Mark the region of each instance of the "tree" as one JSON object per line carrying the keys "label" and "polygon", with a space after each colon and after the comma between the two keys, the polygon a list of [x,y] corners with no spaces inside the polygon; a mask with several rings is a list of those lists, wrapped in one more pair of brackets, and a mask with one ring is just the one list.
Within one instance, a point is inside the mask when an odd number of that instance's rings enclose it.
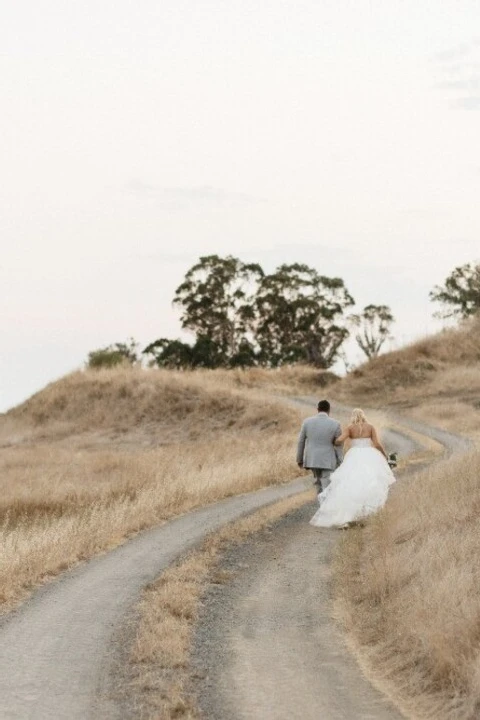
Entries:
{"label": "tree", "polygon": [[480,263],[471,263],[456,267],[446,279],[443,286],[435,286],[429,295],[431,300],[439,303],[444,306],[442,310],[436,313],[436,317],[458,317],[464,319],[477,313],[480,309]]}
{"label": "tree", "polygon": [[[218,345],[209,338],[200,336],[193,345],[177,340],[162,338],[151,343],[143,350],[143,354],[151,356],[151,363],[160,367],[182,369],[191,369],[200,367],[207,368],[214,368],[224,366],[224,359]],[[237,354],[229,361],[229,366],[245,366],[255,364],[253,349],[248,343],[239,346]]]}
{"label": "tree", "polygon": [[255,337],[259,347],[259,359],[262,364],[274,366],[303,361],[321,368],[329,368],[334,362],[343,343],[350,331],[340,323],[345,309],[355,303],[345,286],[343,280],[319,275],[316,270],[302,264],[283,264],[273,273],[261,279],[255,303]]}
{"label": "tree", "polygon": [[151,363],[161,367],[181,369],[182,368],[193,367],[193,347],[179,340],[172,340],[165,338],[160,338],[147,346],[141,353],[151,356]]}
{"label": "tree", "polygon": [[135,365],[138,361],[138,356],[137,352],[138,346],[135,339],[131,338],[125,343],[116,343],[106,347],[92,351],[88,354],[87,367],[91,369],[109,368],[123,364]]}
{"label": "tree", "polygon": [[181,309],[181,319],[182,327],[195,333],[197,338],[197,343],[201,341],[202,345],[196,349],[203,354],[205,362],[213,362],[210,366],[242,364],[242,359],[251,362],[253,349],[253,330],[255,318],[254,300],[258,286],[264,274],[259,264],[246,264],[231,256],[221,259],[218,255],[202,256],[197,263],[187,272],[184,282],[177,288],[173,303]]}
{"label": "tree", "polygon": [[350,319],[352,323],[357,330],[355,337],[359,346],[369,359],[376,357],[386,340],[390,338],[390,328],[394,321],[394,318],[389,307],[385,305],[378,305],[370,304],[364,308],[360,314],[353,314]]}

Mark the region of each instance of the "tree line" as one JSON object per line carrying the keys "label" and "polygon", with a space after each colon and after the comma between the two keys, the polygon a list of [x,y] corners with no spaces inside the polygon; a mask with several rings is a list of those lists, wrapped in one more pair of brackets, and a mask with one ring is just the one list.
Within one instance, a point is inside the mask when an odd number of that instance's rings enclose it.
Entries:
{"label": "tree line", "polygon": [[[357,313],[350,312],[355,303],[343,280],[322,275],[306,264],[282,264],[268,275],[258,263],[245,263],[232,256],[207,255],[202,257],[189,269],[174,295],[173,305],[179,309],[182,329],[192,332],[193,342],[161,337],[148,344],[141,353],[150,364],[168,368],[277,367],[287,364],[303,363],[324,369],[331,367],[342,354],[345,341],[353,334],[359,347],[368,359],[376,357],[391,333],[394,318],[389,306],[370,304]],[[480,264],[467,264],[454,269],[442,285],[434,287],[430,294],[430,299],[441,304],[442,310],[436,315],[466,317],[480,311]],[[141,359],[134,339],[126,343],[118,343],[89,353],[88,367],[112,366],[122,362],[134,364]]]}

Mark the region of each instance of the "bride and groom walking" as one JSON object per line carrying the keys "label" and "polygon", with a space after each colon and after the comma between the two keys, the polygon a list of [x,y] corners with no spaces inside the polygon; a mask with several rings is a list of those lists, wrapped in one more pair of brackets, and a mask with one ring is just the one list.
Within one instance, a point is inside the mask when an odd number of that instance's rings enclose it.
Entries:
{"label": "bride and groom walking", "polygon": [[[317,488],[320,507],[311,520],[311,524],[318,527],[341,527],[363,518],[379,509],[386,502],[389,486],[396,480],[388,464],[385,451],[379,440],[376,429],[369,423],[362,409],[353,410],[350,423],[342,433],[340,423],[330,417],[330,403],[326,400],[321,400],[317,406],[318,414],[304,421],[299,435],[297,451],[297,463],[299,467],[312,470],[315,484]],[[343,459],[342,445],[346,440],[350,440],[350,448]]]}

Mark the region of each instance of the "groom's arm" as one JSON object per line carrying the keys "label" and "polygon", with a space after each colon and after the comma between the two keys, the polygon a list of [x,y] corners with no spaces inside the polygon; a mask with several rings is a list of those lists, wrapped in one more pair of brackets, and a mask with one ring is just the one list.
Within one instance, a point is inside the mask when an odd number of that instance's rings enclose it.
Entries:
{"label": "groom's arm", "polygon": [[296,462],[299,467],[303,467],[304,459],[304,455],[306,439],[306,428],[305,421],[302,425],[298,440]]}
{"label": "groom's arm", "polygon": [[336,445],[335,442],[337,439],[341,437],[342,433],[340,424],[339,423],[335,431],[333,443],[334,443],[334,448],[337,461],[337,466],[340,465],[343,460],[343,445]]}

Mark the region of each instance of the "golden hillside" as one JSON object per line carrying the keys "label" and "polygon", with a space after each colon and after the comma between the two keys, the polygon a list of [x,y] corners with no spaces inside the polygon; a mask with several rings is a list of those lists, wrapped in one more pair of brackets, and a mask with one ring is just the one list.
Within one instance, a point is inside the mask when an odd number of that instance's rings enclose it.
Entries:
{"label": "golden hillside", "polygon": [[[480,451],[478,446],[466,454],[444,459],[417,473],[410,473],[394,486],[385,507],[364,526],[344,535],[338,552],[335,572],[337,616],[341,616],[361,664],[372,680],[397,703],[407,717],[428,720],[469,720],[480,717],[480,704],[478,627],[480,623],[478,556],[480,551]],[[362,404],[399,407],[403,413],[460,434],[480,440],[480,317],[365,364],[337,386],[341,395]]]}
{"label": "golden hillside", "polygon": [[[475,318],[455,328],[447,329],[437,334],[418,341],[396,351],[384,354],[363,364],[341,382],[341,393],[360,398],[370,398],[373,390],[375,398],[383,401],[405,403],[413,401],[416,395],[431,394],[452,389],[456,391],[470,386],[461,373],[478,370],[480,362],[480,318]],[[469,375],[468,380],[474,377]]]}
{"label": "golden hillside", "polygon": [[434,425],[438,424],[462,434],[477,435],[480,425],[480,318],[476,317],[456,328],[449,329],[411,344],[397,351],[383,354],[359,367],[331,389],[331,395],[346,402],[375,407],[392,407],[405,411],[410,415]]}
{"label": "golden hillside", "polygon": [[[14,601],[43,578],[118,543],[133,532],[189,510],[229,496],[292,479],[299,473],[294,461],[295,440],[300,421],[300,412],[256,390],[245,388],[235,377],[206,372],[186,373],[159,370],[115,369],[74,373],[52,384],[0,418],[0,603]],[[278,390],[280,373],[273,386]]]}
{"label": "golden hillside", "polygon": [[[394,407],[429,422],[475,437],[480,427],[480,320],[475,320],[364,364],[341,381],[331,374],[304,367],[183,372],[131,369],[76,372],[52,384],[0,418],[0,607],[7,607],[44,579],[98,552],[112,548],[134,532],[220,498],[295,478],[294,448],[301,415],[278,396],[320,394],[349,405]],[[478,452],[401,480],[384,509],[365,527],[347,534],[338,558],[337,602],[343,609],[347,628],[373,678],[389,684],[389,693],[420,717],[470,717],[468,708],[480,706],[475,677],[468,669],[479,667],[477,644],[469,641],[479,622],[477,573],[480,458]],[[466,609],[469,620],[455,612],[460,605]],[[455,706],[446,705],[455,693]],[[421,704],[427,709],[423,715],[417,712]],[[450,714],[462,707],[465,714]]]}
{"label": "golden hillside", "polygon": [[[46,442],[68,439],[81,435],[93,442],[163,445],[194,440],[208,440],[217,433],[259,431],[275,426],[282,431],[292,415],[283,405],[268,399],[261,393],[248,390],[262,387],[262,379],[254,372],[240,372],[206,371],[184,372],[122,368],[75,372],[51,384],[0,418],[0,431],[4,445],[13,427],[25,437]],[[273,387],[285,388],[284,379],[279,374]]]}

